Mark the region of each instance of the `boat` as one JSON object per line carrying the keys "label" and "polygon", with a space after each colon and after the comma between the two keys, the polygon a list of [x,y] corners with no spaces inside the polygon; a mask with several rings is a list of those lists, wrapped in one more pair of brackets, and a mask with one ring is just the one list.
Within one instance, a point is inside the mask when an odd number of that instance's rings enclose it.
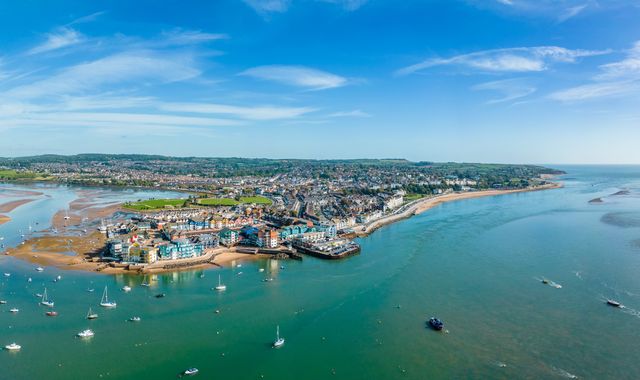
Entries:
{"label": "boat", "polygon": [[124,292],[128,292],[132,290],[132,288],[128,286],[125,285],[122,289]]}
{"label": "boat", "polygon": [[194,368],[190,368],[184,371],[183,374],[187,376],[195,375],[200,371],[197,368],[193,367]]}
{"label": "boat", "polygon": [[279,324],[277,327],[276,333],[277,331],[276,339],[273,343],[273,347],[276,348],[278,348],[284,345],[285,341],[285,339],[279,336]]}
{"label": "boat", "polygon": [[102,298],[100,304],[100,306],[108,308],[114,308],[118,305],[116,304],[118,303],[111,301],[108,300],[108,295],[107,286],[105,286],[105,287]]}
{"label": "boat", "polygon": [[48,316],[53,317],[58,316],[58,312],[54,311],[49,311],[45,313],[47,317]]}
{"label": "boat", "polygon": [[222,284],[221,281],[221,277],[219,274],[219,283],[215,288],[215,290],[220,291],[225,291],[226,289],[226,285]]}
{"label": "boat", "polygon": [[258,272],[259,271],[260,272],[264,272],[264,268],[259,268]]}
{"label": "boat", "polygon": [[549,284],[549,280],[547,279],[543,279],[540,281],[544,284]]}
{"label": "boat", "polygon": [[156,294],[155,297],[158,298],[162,298],[166,296],[166,294],[164,293],[158,293],[160,294]]}
{"label": "boat", "polygon": [[78,333],[77,336],[81,338],[89,338],[94,336],[95,334],[91,329],[87,329]]}
{"label": "boat", "polygon": [[21,346],[19,345],[14,342],[14,343],[5,346],[6,351],[7,350],[14,351],[22,349],[21,348]]}
{"label": "boat", "polygon": [[202,274],[201,273],[199,277],[201,278],[204,278],[205,276],[205,274],[203,273]]}
{"label": "boat", "polygon": [[96,290],[92,288],[88,288],[87,291],[88,292],[93,292]]}
{"label": "boat", "polygon": [[6,273],[5,271],[4,276],[6,277],[10,277],[11,275],[11,273]]}
{"label": "boat", "polygon": [[39,272],[45,271],[44,270],[44,268],[40,267],[37,267],[35,270]]}
{"label": "boat", "polygon": [[28,279],[28,282],[32,282],[32,278],[30,276]]}
{"label": "boat", "polygon": [[137,322],[141,321],[141,318],[137,316],[136,316],[129,318],[129,321],[132,322]]}
{"label": "boat", "polygon": [[47,294],[47,289],[45,288],[43,293],[42,296],[41,301],[40,303],[45,306],[52,307],[54,306],[54,302],[49,300]]}
{"label": "boat", "polygon": [[19,312],[19,309],[17,308],[13,308],[9,310],[11,313],[15,313]]}
{"label": "boat", "polygon": [[265,282],[272,282],[273,280],[273,278],[269,277],[270,278],[266,278],[261,281]]}
{"label": "boat", "polygon": [[0,304],[7,304],[7,301],[5,300],[0,300]]}
{"label": "boat", "polygon": [[443,329],[444,325],[444,324],[441,320],[437,319],[439,318],[431,317],[428,322],[429,325],[435,330],[439,331]]}
{"label": "boat", "polygon": [[96,319],[98,318],[98,314],[93,312],[91,308],[92,307],[90,307],[88,312],[86,318],[90,320]]}
{"label": "boat", "polygon": [[622,304],[619,302],[611,299],[607,299],[606,303],[611,306],[616,307],[622,307]]}

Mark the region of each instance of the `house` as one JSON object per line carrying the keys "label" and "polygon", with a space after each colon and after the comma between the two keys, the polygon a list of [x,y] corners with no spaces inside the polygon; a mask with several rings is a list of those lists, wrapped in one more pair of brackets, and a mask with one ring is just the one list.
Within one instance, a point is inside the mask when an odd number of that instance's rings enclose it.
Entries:
{"label": "house", "polygon": [[219,235],[220,243],[226,246],[230,246],[235,245],[238,241],[239,235],[237,231],[226,228],[225,228],[219,232]]}

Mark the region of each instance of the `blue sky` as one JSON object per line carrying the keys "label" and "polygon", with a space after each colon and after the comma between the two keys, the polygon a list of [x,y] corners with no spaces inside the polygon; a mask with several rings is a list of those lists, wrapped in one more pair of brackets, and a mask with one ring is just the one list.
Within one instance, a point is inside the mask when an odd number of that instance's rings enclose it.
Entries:
{"label": "blue sky", "polygon": [[0,3],[0,156],[82,152],[147,153],[173,155],[299,158],[399,157],[414,160],[537,163],[640,163],[640,1],[608,0],[446,0],[363,0],[69,1],[24,1]]}

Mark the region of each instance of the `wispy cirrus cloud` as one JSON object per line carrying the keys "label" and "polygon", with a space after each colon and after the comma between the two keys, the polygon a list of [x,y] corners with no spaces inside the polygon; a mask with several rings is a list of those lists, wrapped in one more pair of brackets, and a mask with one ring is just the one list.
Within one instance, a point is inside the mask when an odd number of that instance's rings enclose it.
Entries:
{"label": "wispy cirrus cloud", "polygon": [[487,104],[492,104],[508,102],[525,97],[535,92],[537,88],[529,84],[525,80],[518,78],[504,80],[492,81],[479,84],[472,87],[472,90],[479,91],[493,91],[501,94],[503,96],[488,101]]}
{"label": "wispy cirrus cloud", "polygon": [[176,55],[162,54],[150,51],[141,51],[137,52],[127,52],[115,54],[89,62],[68,67],[49,77],[16,87],[7,92],[10,97],[27,98],[37,98],[43,96],[51,96],[81,93],[89,93],[105,86],[116,84],[143,84],[147,81],[160,82],[173,82],[185,80],[199,76],[201,72],[194,63],[192,57],[185,55]]}
{"label": "wispy cirrus cloud", "polygon": [[578,15],[584,11],[588,6],[588,4],[580,4],[582,5],[578,5],[570,7],[564,10],[558,17],[558,22],[562,23]]}
{"label": "wispy cirrus cloud", "polygon": [[306,107],[290,107],[268,106],[253,106],[249,107],[243,106],[237,106],[222,104],[206,103],[165,103],[159,105],[159,109],[166,111],[186,113],[227,115],[250,120],[267,120],[288,119],[295,118],[314,111],[314,108]]}
{"label": "wispy cirrus cloud", "polygon": [[196,30],[186,30],[179,28],[177,28],[172,30],[163,32],[161,40],[164,45],[188,45],[204,43],[220,40],[227,39],[230,37],[226,34],[222,33],[209,33]]}
{"label": "wispy cirrus cloud", "polygon": [[37,54],[56,50],[78,44],[84,40],[84,35],[69,27],[62,27],[46,35],[46,40],[42,43],[34,47],[28,51],[28,55]]}
{"label": "wispy cirrus cloud", "polygon": [[478,71],[493,72],[537,72],[547,70],[553,63],[574,63],[579,58],[605,54],[609,54],[610,50],[586,50],[578,49],[574,50],[556,46],[539,46],[535,47],[522,47],[486,50],[444,58],[433,58],[403,68],[396,71],[396,75],[406,75],[418,72],[438,66],[455,66]]}
{"label": "wispy cirrus cloud", "polygon": [[547,98],[564,102],[573,102],[608,97],[622,96],[640,92],[640,41],[637,41],[632,47],[625,52],[625,57],[621,60],[601,65],[600,68],[601,72],[593,77],[591,83],[573,87],[551,93]]}
{"label": "wispy cirrus cloud", "polygon": [[348,84],[348,79],[344,77],[324,71],[303,66],[277,65],[268,65],[251,68],[240,73],[239,75],[247,76],[263,80],[271,81],[312,90],[321,90],[335,88],[344,86]]}
{"label": "wispy cirrus cloud", "polygon": [[257,12],[261,14],[276,13],[281,13],[287,11],[291,2],[290,0],[242,0]]}
{"label": "wispy cirrus cloud", "polygon": [[348,111],[344,111],[332,113],[327,116],[332,117],[338,118],[341,117],[348,117],[367,118],[372,117],[372,115],[359,109],[355,109],[357,110]]}
{"label": "wispy cirrus cloud", "polygon": [[335,4],[340,6],[349,11],[354,11],[360,8],[366,4],[370,0],[316,0],[322,2]]}

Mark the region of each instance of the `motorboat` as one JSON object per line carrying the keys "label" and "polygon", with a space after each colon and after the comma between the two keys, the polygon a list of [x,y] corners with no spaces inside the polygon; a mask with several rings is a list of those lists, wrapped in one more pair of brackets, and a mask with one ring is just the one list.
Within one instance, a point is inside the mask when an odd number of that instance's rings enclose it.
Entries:
{"label": "motorboat", "polygon": [[277,326],[276,335],[276,339],[273,343],[273,347],[276,348],[278,348],[284,345],[285,341],[285,339],[279,336],[279,325]]}
{"label": "motorboat", "polygon": [[183,372],[183,376],[184,375],[188,376],[195,375],[200,371],[197,368],[193,367],[188,369]]}
{"label": "motorboat", "polygon": [[49,311],[45,313],[47,317],[48,316],[53,317],[58,316],[58,312],[54,311]]}
{"label": "motorboat", "polygon": [[167,295],[164,293],[158,293],[160,294],[156,294],[155,297],[158,298],[163,298]]}
{"label": "motorboat", "polygon": [[221,281],[221,277],[219,274],[219,282],[217,286],[216,285],[215,290],[220,291],[225,291],[226,289],[226,285],[222,284]]}
{"label": "motorboat", "polygon": [[128,286],[125,285],[122,289],[124,292],[128,292],[132,290],[132,288]]}
{"label": "motorboat", "polygon": [[17,344],[15,342],[5,346],[5,349],[8,350],[12,351],[16,351],[21,349],[21,346]]}
{"label": "motorboat", "polygon": [[45,271],[44,270],[44,268],[42,267],[37,267],[35,270],[39,272]]}
{"label": "motorboat", "polygon": [[616,307],[622,307],[622,304],[619,302],[611,299],[607,299],[606,303],[611,306]]}
{"label": "motorboat", "polygon": [[136,316],[129,318],[129,321],[132,322],[137,322],[141,321],[141,318],[137,316]]}
{"label": "motorboat", "polygon": [[428,320],[428,324],[435,330],[439,331],[443,329],[444,325],[444,323],[440,320],[438,318],[432,317]]}
{"label": "motorboat", "polygon": [[0,304],[7,304],[7,301],[5,300],[0,300]]}
{"label": "motorboat", "polygon": [[92,329],[87,329],[78,333],[77,336],[81,338],[89,338],[94,336],[95,334]]}
{"label": "motorboat", "polygon": [[117,303],[112,301],[109,301],[108,298],[107,286],[105,286],[105,287],[102,298],[100,304],[100,306],[108,308],[115,308],[117,305]]}
{"label": "motorboat", "polygon": [[11,313],[15,313],[19,312],[19,309],[17,308],[13,308],[9,310]]}

